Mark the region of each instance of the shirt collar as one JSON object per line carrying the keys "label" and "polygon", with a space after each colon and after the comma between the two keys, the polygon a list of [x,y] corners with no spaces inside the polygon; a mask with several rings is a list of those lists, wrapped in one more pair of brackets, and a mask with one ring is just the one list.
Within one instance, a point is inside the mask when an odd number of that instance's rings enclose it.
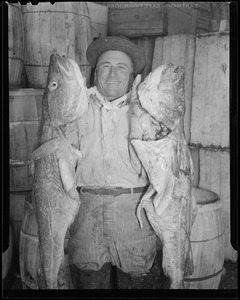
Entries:
{"label": "shirt collar", "polygon": [[131,95],[131,91],[116,99],[112,101],[111,102],[107,100],[101,95],[96,86],[93,87],[88,89],[88,94],[91,100],[101,107],[102,106],[106,108],[107,110],[116,109],[117,109],[127,104],[129,101]]}

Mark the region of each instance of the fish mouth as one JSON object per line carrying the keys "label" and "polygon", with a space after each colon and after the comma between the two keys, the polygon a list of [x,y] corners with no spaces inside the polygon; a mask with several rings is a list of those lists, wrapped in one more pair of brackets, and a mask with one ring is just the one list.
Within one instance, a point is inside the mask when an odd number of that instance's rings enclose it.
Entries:
{"label": "fish mouth", "polygon": [[162,75],[166,78],[170,80],[171,80],[172,83],[176,83],[183,77],[184,73],[184,67],[182,66],[175,66],[175,65],[171,63],[167,65]]}
{"label": "fish mouth", "polygon": [[179,66],[175,67],[173,71],[173,75],[172,76],[178,77],[183,75],[184,71],[184,67],[182,66]]}

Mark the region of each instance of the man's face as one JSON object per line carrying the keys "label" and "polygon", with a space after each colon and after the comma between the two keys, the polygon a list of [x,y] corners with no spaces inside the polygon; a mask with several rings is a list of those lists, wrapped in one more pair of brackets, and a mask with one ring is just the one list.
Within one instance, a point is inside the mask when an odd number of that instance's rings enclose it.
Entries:
{"label": "man's face", "polygon": [[96,69],[96,85],[99,91],[106,99],[110,101],[123,95],[128,91],[129,84],[130,78],[133,72],[133,66],[132,61],[128,55],[120,51],[114,50],[110,50],[103,53],[100,57],[97,64]]}

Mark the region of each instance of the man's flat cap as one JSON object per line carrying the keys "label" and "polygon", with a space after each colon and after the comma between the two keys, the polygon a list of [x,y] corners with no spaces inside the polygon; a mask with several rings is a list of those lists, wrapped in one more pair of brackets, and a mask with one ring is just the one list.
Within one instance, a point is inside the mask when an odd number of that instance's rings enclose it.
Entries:
{"label": "man's flat cap", "polygon": [[100,55],[109,50],[116,50],[121,51],[125,53],[131,58],[133,63],[134,75],[140,74],[143,70],[146,62],[145,57],[143,50],[128,39],[124,37],[114,36],[107,36],[109,37],[105,37],[97,39],[90,44],[87,49],[86,55],[89,62],[94,69]]}

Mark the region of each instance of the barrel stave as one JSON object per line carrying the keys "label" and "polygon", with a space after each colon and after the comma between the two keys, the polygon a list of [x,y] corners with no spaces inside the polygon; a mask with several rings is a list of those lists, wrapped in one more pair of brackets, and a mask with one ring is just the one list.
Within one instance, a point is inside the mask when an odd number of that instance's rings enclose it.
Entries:
{"label": "barrel stave", "polygon": [[8,55],[9,77],[9,89],[18,89],[20,86],[23,69],[24,42],[24,33],[23,18],[21,8],[19,4],[8,3]]}

